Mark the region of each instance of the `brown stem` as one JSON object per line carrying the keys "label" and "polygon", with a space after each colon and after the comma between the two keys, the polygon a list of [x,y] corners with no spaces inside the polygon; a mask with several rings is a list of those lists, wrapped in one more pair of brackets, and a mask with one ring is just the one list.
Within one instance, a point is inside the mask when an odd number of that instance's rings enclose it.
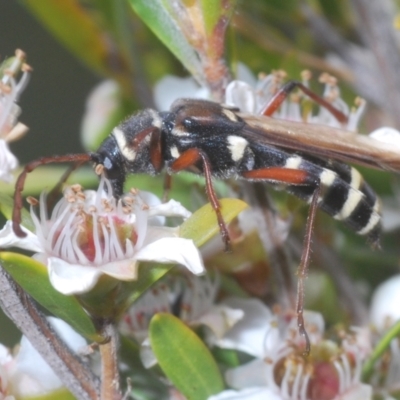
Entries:
{"label": "brown stem", "polygon": [[24,292],[20,286],[16,284],[4,269],[0,267],[0,306],[9,318],[15,323],[18,328],[29,340],[58,376],[69,391],[79,400],[99,400],[99,381],[86,365],[73,353],[58,336],[45,317],[38,309],[32,299]]}
{"label": "brown stem", "polygon": [[110,321],[105,321],[102,331],[102,335],[108,339],[107,341],[99,346],[101,359],[101,400],[119,400],[123,397],[120,391],[120,379],[118,367],[118,335],[114,323]]}

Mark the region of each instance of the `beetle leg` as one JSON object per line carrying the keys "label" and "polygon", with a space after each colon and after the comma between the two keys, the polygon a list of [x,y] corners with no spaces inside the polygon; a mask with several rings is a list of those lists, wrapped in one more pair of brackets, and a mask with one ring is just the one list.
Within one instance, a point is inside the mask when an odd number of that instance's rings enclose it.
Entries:
{"label": "beetle leg", "polygon": [[341,111],[335,107],[325,99],[312,91],[307,87],[300,82],[292,80],[284,84],[266,105],[264,109],[260,114],[267,116],[271,116],[282,104],[286,99],[291,92],[296,88],[298,88],[305,94],[314,101],[321,106],[327,109],[340,123],[345,124],[348,122],[348,117]]}
{"label": "beetle leg", "polygon": [[150,159],[155,169],[155,170],[159,172],[163,167],[162,149],[161,142],[161,133],[160,129],[156,129],[152,128],[154,129],[152,130],[145,135],[141,140],[144,140],[146,136],[151,135],[150,140]]}
{"label": "beetle leg", "polygon": [[303,243],[303,249],[300,263],[297,270],[297,296],[296,303],[297,323],[300,335],[304,337],[305,345],[304,355],[308,356],[311,348],[309,337],[307,333],[304,321],[304,282],[307,276],[310,260],[311,251],[312,233],[314,225],[316,213],[318,208],[318,201],[321,189],[319,185],[318,185],[313,193],[306,225],[306,231]]}
{"label": "beetle leg", "polygon": [[316,188],[315,189],[311,199],[309,213],[306,226],[306,231],[303,244],[303,250],[301,260],[297,270],[298,281],[297,288],[297,296],[296,305],[297,321],[299,333],[305,340],[305,347],[304,354],[308,355],[310,351],[310,341],[305,327],[304,318],[304,281],[307,276],[308,269],[310,261],[311,249],[312,233],[320,195],[321,191],[320,181],[316,179],[314,175],[302,170],[274,167],[245,172],[241,175],[247,179],[270,181],[279,183],[297,185],[309,185]]}
{"label": "beetle leg", "polygon": [[167,172],[166,171],[164,178],[164,185],[163,196],[162,200],[164,203],[168,201],[169,197],[169,193],[172,185],[172,176]]}
{"label": "beetle leg", "polygon": [[216,214],[218,223],[223,241],[225,245],[225,251],[231,251],[230,239],[229,234],[221,213],[221,207],[212,184],[212,179],[211,164],[206,154],[198,148],[191,148],[182,153],[170,166],[171,172],[177,172],[188,168],[200,161],[203,165],[203,169],[206,185],[206,189],[207,195],[213,209]]}
{"label": "beetle leg", "polygon": [[279,183],[297,185],[311,185],[315,186],[318,182],[313,174],[308,173],[304,170],[276,167],[269,168],[264,168],[248,171],[242,172],[242,177],[251,180],[269,181]]}

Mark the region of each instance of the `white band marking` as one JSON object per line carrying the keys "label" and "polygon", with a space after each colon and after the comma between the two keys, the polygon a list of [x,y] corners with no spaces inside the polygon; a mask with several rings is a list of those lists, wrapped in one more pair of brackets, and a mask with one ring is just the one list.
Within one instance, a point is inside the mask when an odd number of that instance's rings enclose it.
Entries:
{"label": "white band marking", "polygon": [[127,141],[125,135],[123,131],[117,127],[113,129],[112,133],[116,140],[118,145],[119,149],[124,157],[129,161],[134,161],[136,157],[136,152],[132,149],[131,149],[127,143]]}
{"label": "white band marking", "polygon": [[232,135],[227,137],[228,144],[228,148],[231,154],[231,157],[233,161],[240,161],[243,157],[246,148],[248,144],[248,141],[242,137]]}

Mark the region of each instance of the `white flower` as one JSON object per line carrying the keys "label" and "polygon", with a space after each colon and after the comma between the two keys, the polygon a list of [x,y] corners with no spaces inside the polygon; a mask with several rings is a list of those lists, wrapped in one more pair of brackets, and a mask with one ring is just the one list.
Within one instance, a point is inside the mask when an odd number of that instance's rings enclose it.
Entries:
{"label": "white flower", "polygon": [[[14,357],[7,348],[0,344],[0,400],[11,400],[18,398],[41,396],[48,395],[55,391],[63,388],[62,382],[55,374],[52,369],[32,345],[24,335],[19,345],[17,353]],[[67,324],[63,321],[49,316],[49,322],[60,337],[73,352],[77,353],[87,345],[85,339],[77,333]]]}
{"label": "white flower", "polygon": [[[10,381],[13,388],[13,392],[18,398],[26,396],[40,396],[50,393],[63,387],[62,382],[47,363],[24,335],[21,340],[19,349],[14,361],[13,367],[10,371]],[[61,320],[53,317],[48,317],[49,321],[56,332],[73,352],[78,353],[84,349],[87,344],[84,338],[71,328],[68,324]]]}
{"label": "white flower", "polygon": [[[377,332],[376,339],[377,343],[382,337],[394,324],[399,322],[400,318],[400,313],[398,305],[400,300],[400,275],[395,275],[384,282],[377,287],[372,297],[370,311],[370,321]],[[391,398],[388,394],[393,393],[395,398],[400,390],[400,343],[397,337],[390,342],[390,347],[385,354],[375,366],[374,377],[374,385],[379,393],[386,396],[385,398]]]}
{"label": "white flower", "polygon": [[[211,96],[209,89],[199,86],[193,77],[183,77],[185,78],[169,75],[167,75],[161,79],[155,84],[153,92],[154,100],[157,109],[163,111],[170,109],[170,107],[175,100],[183,98],[202,99],[210,100]],[[237,70],[238,79],[239,79],[250,84],[255,84],[255,79],[248,68],[243,64],[239,63]]]}
{"label": "white flower", "polygon": [[157,109],[164,111],[169,109],[171,105],[176,99],[183,98],[191,98],[208,99],[210,95],[209,91],[205,88],[200,87],[192,77],[181,78],[176,76],[167,75],[157,82],[154,88],[154,99]]}
{"label": "white flower", "polygon": [[216,305],[215,303],[217,294],[219,289],[219,274],[213,280],[208,274],[203,277],[198,277],[184,273],[180,275],[168,277],[155,285],[132,305],[121,322],[120,327],[123,333],[133,335],[137,340],[142,341],[147,335],[148,326],[152,317],[158,312],[162,312],[173,313],[190,326],[204,325],[208,327],[216,338],[220,338],[239,320],[244,316],[244,312],[228,305],[224,302]]}
{"label": "white flower", "polygon": [[81,127],[81,137],[83,145],[87,149],[98,148],[100,141],[104,138],[105,132],[110,131],[110,124],[112,123],[121,101],[121,95],[119,85],[113,80],[104,80],[93,89],[86,102],[86,108]]}
{"label": "white flower", "polygon": [[150,194],[145,195],[133,190],[120,201],[116,201],[111,194],[112,190],[108,181],[102,178],[97,191],[82,191],[79,185],[70,186],[65,192],[64,197],[55,206],[49,219],[46,203],[46,195],[42,193],[39,204],[39,218],[31,207],[31,213],[36,229],[36,234],[31,233],[25,238],[21,239],[15,235],[9,221],[0,233],[0,248],[14,246],[37,252],[35,258],[47,266],[50,280],[55,289],[64,294],[76,294],[83,293],[93,288],[101,275],[105,274],[120,280],[131,281],[137,278],[138,261],[152,261],[164,263],[176,263],[186,266],[192,273],[199,274],[205,272],[200,254],[193,241],[179,237],[179,228],[169,228],[161,225],[165,216],[178,216],[186,218],[191,214],[178,203],[172,200],[166,204],[161,204],[155,196]]}
{"label": "white flower", "polygon": [[[347,335],[341,347],[328,340],[323,340],[324,324],[321,314],[305,312],[306,327],[311,343],[311,355],[304,357],[304,340],[298,333],[296,318],[283,315],[274,315],[261,303],[254,300],[248,301],[245,311],[245,318],[238,322],[226,336],[225,342],[221,341],[222,347],[244,351],[256,357],[248,363],[226,371],[226,380],[229,386],[235,390],[225,391],[209,399],[216,400],[241,398],[255,400],[268,398],[286,400],[318,400],[323,399],[340,400],[370,399],[372,395],[371,387],[360,382],[361,362],[366,357],[364,340],[359,338],[359,334]],[[263,309],[261,318],[258,314]]]}
{"label": "white flower", "polygon": [[[350,108],[340,96],[340,91],[337,85],[336,79],[327,74],[322,74],[320,80],[325,86],[322,97],[337,109],[341,111],[348,117],[348,122],[344,125],[335,118],[333,114],[324,107],[320,107],[317,114],[313,115],[311,109],[303,109],[301,99],[307,99],[306,95],[300,91],[296,91],[288,96],[277,110],[271,115],[275,118],[299,122],[328,125],[334,127],[346,128],[351,131],[356,131],[360,119],[365,108],[365,101],[357,97],[354,107]],[[279,70],[267,75],[261,75],[255,85],[249,84],[240,80],[235,80],[229,83],[226,89],[225,98],[225,103],[230,106],[237,107],[243,112],[252,114],[261,115],[274,96],[283,85],[287,74],[283,71]],[[307,70],[303,74],[303,84],[307,87],[310,76]]]}
{"label": "white flower", "polygon": [[400,310],[399,306],[400,302],[400,275],[395,275],[378,286],[375,291],[372,297],[370,309],[370,321],[377,330],[381,333],[385,332],[388,329],[396,322],[400,320]]}
{"label": "white flower", "polygon": [[120,324],[120,329],[124,334],[132,336],[142,344],[141,353],[142,360],[146,368],[149,368],[157,363],[147,338],[149,325],[152,317],[159,312],[172,313],[191,327],[202,325],[207,327],[206,336],[206,341],[211,344],[216,343],[244,316],[244,311],[230,306],[225,303],[215,304],[216,297],[219,289],[219,274],[213,279],[208,275],[198,277],[185,273],[181,275],[168,277],[155,285],[133,304],[123,318]]}
{"label": "white flower", "polygon": [[4,346],[0,343],[0,400],[14,400],[15,398],[13,395],[12,387],[10,381],[10,371],[13,367],[13,362],[14,364],[13,358],[9,350]]}
{"label": "white flower", "polygon": [[393,128],[389,127],[382,127],[375,130],[369,134],[369,137],[384,143],[395,146],[400,147],[400,132],[397,130]]}
{"label": "white flower", "polygon": [[[9,66],[6,68],[0,81],[0,179],[9,183],[12,179],[11,173],[18,165],[18,161],[15,156],[11,153],[8,147],[9,142],[19,139],[29,129],[24,125],[18,122],[18,117],[22,111],[16,104],[20,95],[26,86],[29,80],[29,76],[30,68],[24,63],[25,55],[22,51],[17,50],[16,55]],[[23,72],[20,82],[16,82],[15,77],[22,68]]]}

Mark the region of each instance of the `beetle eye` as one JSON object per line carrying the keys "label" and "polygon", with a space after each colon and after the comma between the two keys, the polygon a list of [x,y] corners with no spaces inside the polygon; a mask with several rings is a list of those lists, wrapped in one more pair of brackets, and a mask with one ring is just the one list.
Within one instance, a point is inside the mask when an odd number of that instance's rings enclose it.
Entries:
{"label": "beetle eye", "polygon": [[183,124],[185,128],[191,128],[193,124],[193,120],[190,118],[186,118],[183,120]]}
{"label": "beetle eye", "polygon": [[121,171],[118,164],[117,163],[113,163],[111,159],[109,157],[105,157],[103,162],[104,170],[106,177],[111,180],[117,179],[121,174]]}

